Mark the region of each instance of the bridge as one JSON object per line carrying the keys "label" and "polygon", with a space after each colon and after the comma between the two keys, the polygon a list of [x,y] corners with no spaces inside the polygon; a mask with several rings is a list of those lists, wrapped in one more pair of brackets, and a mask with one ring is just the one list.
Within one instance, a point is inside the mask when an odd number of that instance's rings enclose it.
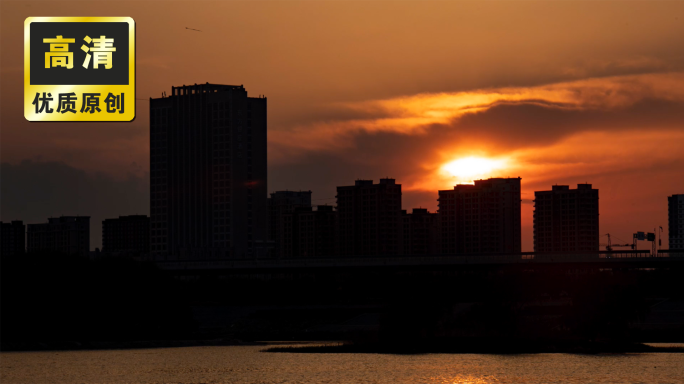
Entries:
{"label": "bridge", "polygon": [[684,266],[684,251],[661,251],[654,255],[649,251],[637,251],[609,252],[601,251],[593,253],[547,254],[528,252],[513,254],[481,255],[444,255],[422,256],[368,257],[345,257],[310,259],[305,258],[293,259],[268,259],[198,260],[156,261],[159,268],[175,273],[216,272],[238,273],[283,272],[281,273],[350,269],[403,269],[407,270],[424,269],[458,269],[472,267],[501,267],[518,265],[523,266],[552,266],[602,268],[667,268]]}

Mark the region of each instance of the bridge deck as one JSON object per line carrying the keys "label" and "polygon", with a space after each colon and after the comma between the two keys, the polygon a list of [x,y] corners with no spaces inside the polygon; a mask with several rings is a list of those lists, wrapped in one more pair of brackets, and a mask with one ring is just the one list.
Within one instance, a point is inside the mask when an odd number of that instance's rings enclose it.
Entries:
{"label": "bridge deck", "polygon": [[410,266],[446,266],[469,265],[546,264],[589,263],[618,264],[669,264],[676,262],[684,261],[684,252],[659,252],[656,256],[646,252],[606,252],[571,254],[547,254],[525,253],[509,255],[456,255],[389,257],[344,257],[320,259],[286,259],[240,260],[211,260],[163,261],[155,263],[161,268],[168,270],[220,270],[299,269],[322,268],[357,267]]}

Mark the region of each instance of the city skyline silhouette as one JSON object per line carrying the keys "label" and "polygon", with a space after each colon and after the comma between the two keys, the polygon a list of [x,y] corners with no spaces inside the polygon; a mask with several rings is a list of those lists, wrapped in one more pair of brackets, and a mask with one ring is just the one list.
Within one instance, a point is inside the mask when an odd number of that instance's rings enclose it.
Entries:
{"label": "city skyline silhouette", "polygon": [[109,1],[6,0],[0,4],[0,382],[17,383],[320,383],[574,383],[681,382],[684,350],[684,1],[409,0]]}
{"label": "city skyline silhouette", "polygon": [[[92,233],[100,233],[100,221],[121,215],[148,214],[149,174],[149,97],[158,98],[169,86],[195,83],[246,84],[254,96],[265,95],[269,98],[268,191],[310,189],[318,202],[332,201],[337,187],[351,180],[393,177],[403,184],[404,210],[421,206],[435,212],[438,203],[435,191],[478,178],[522,177],[522,250],[533,250],[533,192],[555,184],[572,185],[588,182],[602,190],[600,232],[622,237],[668,224],[663,198],[684,191],[681,173],[684,161],[678,147],[682,139],[684,63],[675,48],[684,32],[677,19],[680,3],[657,3],[645,9],[636,4],[594,3],[590,17],[581,4],[502,4],[477,5],[473,3],[387,4],[288,3],[269,5],[265,14],[259,4],[211,3],[195,8],[183,3],[168,9],[122,3],[74,5],[39,4],[43,12],[67,12],[77,16],[106,12],[131,15],[145,29],[138,32],[138,117],[131,124],[61,124],[58,129],[28,122],[8,112],[1,115],[3,194],[2,221],[40,222],[50,215],[92,215]],[[2,3],[3,81],[0,93],[4,113],[17,108],[15,95],[21,94],[21,22],[34,10],[19,3]],[[475,157],[491,168],[482,174],[459,176],[450,172],[450,164]],[[77,197],[69,185],[80,185]],[[91,238],[93,248],[101,245],[96,237]],[[413,25],[408,36],[405,25]]]}

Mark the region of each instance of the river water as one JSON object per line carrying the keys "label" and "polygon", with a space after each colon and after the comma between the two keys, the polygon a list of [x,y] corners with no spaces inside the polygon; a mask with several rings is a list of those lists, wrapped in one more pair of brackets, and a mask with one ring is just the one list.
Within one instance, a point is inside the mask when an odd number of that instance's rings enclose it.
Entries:
{"label": "river water", "polygon": [[227,346],[223,347],[196,347],[128,350],[0,353],[0,383],[188,383],[393,383],[527,383],[684,383],[684,354],[671,353],[599,355],[545,354],[511,355],[444,354],[405,355],[373,354],[333,354],[265,353],[262,346]]}

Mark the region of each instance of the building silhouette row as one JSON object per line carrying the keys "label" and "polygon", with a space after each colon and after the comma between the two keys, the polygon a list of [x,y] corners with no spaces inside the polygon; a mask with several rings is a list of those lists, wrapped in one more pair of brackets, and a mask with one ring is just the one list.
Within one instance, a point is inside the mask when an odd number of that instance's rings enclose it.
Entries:
{"label": "building silhouette row", "polygon": [[[310,202],[310,191],[302,192],[283,191],[272,193],[269,205],[275,244],[275,257],[284,258],[311,257],[345,257],[421,255],[498,254],[520,253],[521,249],[521,178],[493,178],[455,186],[453,190],[438,191],[438,211],[433,213],[423,208],[414,208],[411,213],[401,209],[401,186],[392,179],[382,179],[375,185],[372,180],[357,180],[353,186],[337,187],[337,208],[319,205],[315,211]],[[599,250],[598,190],[587,184],[581,184],[573,191],[567,186],[553,186],[551,191],[540,191],[535,194],[534,226],[535,252],[586,252]]]}
{"label": "building silhouette row", "polygon": [[[104,220],[102,224],[102,253],[140,255],[156,261],[224,259],[358,257],[388,257],[411,255],[504,254],[521,252],[521,178],[492,178],[437,192],[438,210],[432,213],[422,207],[403,211],[401,186],[394,179],[358,180],[352,185],[337,187],[336,205],[312,205],[311,191],[276,191],[267,196],[267,98],[249,96],[244,86],[206,84],[172,87],[171,95],[150,99],[150,216],[136,215]],[[534,226],[534,249],[539,252],[586,252],[599,250],[599,195],[590,184],[579,184],[576,189],[557,185],[546,191],[535,191]],[[76,254],[89,254],[90,217],[64,216],[48,219],[47,223],[25,225],[20,221],[0,224],[1,254],[49,251]],[[684,248],[684,194],[669,197],[670,249]]]}
{"label": "building silhouette row", "polygon": [[131,215],[129,216],[120,216],[119,218],[105,219],[102,223],[102,252],[114,254],[132,254],[137,255],[148,254],[150,251],[150,236],[151,230],[149,217],[145,215]]}
{"label": "building silhouette row", "polygon": [[89,255],[90,247],[90,217],[86,216],[64,216],[57,218],[49,218],[47,223],[33,224],[28,224],[27,229],[27,243],[26,250],[31,253],[40,252],[55,252],[85,256]]}
{"label": "building silhouette row", "polygon": [[[438,191],[438,212],[430,212],[424,208],[415,208],[410,212],[402,209],[401,185],[386,177],[375,184],[372,180],[357,180],[354,185],[337,187],[337,205],[312,205],[311,191],[279,191],[272,193],[263,204],[268,207],[268,238],[262,242],[263,252],[259,257],[264,258],[386,257],[408,255],[502,254],[520,252],[521,224],[520,178],[496,178],[476,181],[471,185],[456,185],[453,190]],[[576,190],[565,186],[553,186],[550,191],[535,192],[534,229],[534,244],[536,252],[586,252],[599,250],[598,213],[598,191],[589,184],[579,184]],[[23,253],[25,237],[27,252],[53,251],[63,253],[85,255],[89,253],[90,218],[86,216],[63,216],[58,218],[49,218],[47,223],[25,225],[20,220],[2,224],[2,254]],[[170,260],[172,255],[157,258],[151,243],[157,229],[147,215],[133,215],[103,220],[102,225],[102,253],[109,254],[144,256],[156,260]],[[671,248],[676,250],[679,232],[681,240],[682,203],[681,194],[670,197],[670,230]],[[183,255],[180,251],[173,259],[186,260],[216,258],[216,254],[196,252]]]}
{"label": "building silhouette row", "polygon": [[[379,257],[478,254],[507,254],[520,252],[520,178],[495,178],[476,181],[471,185],[456,185],[453,190],[439,191],[439,207],[436,213],[423,208],[414,208],[411,212],[401,209],[401,186],[392,179],[382,179],[376,184],[369,180],[357,180],[354,185],[338,187],[337,205],[311,205],[311,191],[275,191],[264,204],[268,207],[268,240],[262,242],[264,250],[260,258],[280,258]],[[599,251],[599,236],[598,191],[589,184],[579,184],[575,190],[565,186],[553,186],[551,191],[535,191],[534,228],[534,251],[544,253],[568,253]],[[44,252],[54,252],[87,256],[90,252],[90,216],[63,216],[49,219],[46,223],[24,225],[22,221],[0,223],[0,255]],[[132,215],[103,220],[102,225],[102,254],[135,256],[160,261],[170,258],[155,258],[150,245],[154,229],[147,215]],[[668,198],[670,250],[683,250],[684,195],[674,195]],[[212,254],[187,254],[182,259],[179,252],[175,260],[197,260],[217,257]]]}

